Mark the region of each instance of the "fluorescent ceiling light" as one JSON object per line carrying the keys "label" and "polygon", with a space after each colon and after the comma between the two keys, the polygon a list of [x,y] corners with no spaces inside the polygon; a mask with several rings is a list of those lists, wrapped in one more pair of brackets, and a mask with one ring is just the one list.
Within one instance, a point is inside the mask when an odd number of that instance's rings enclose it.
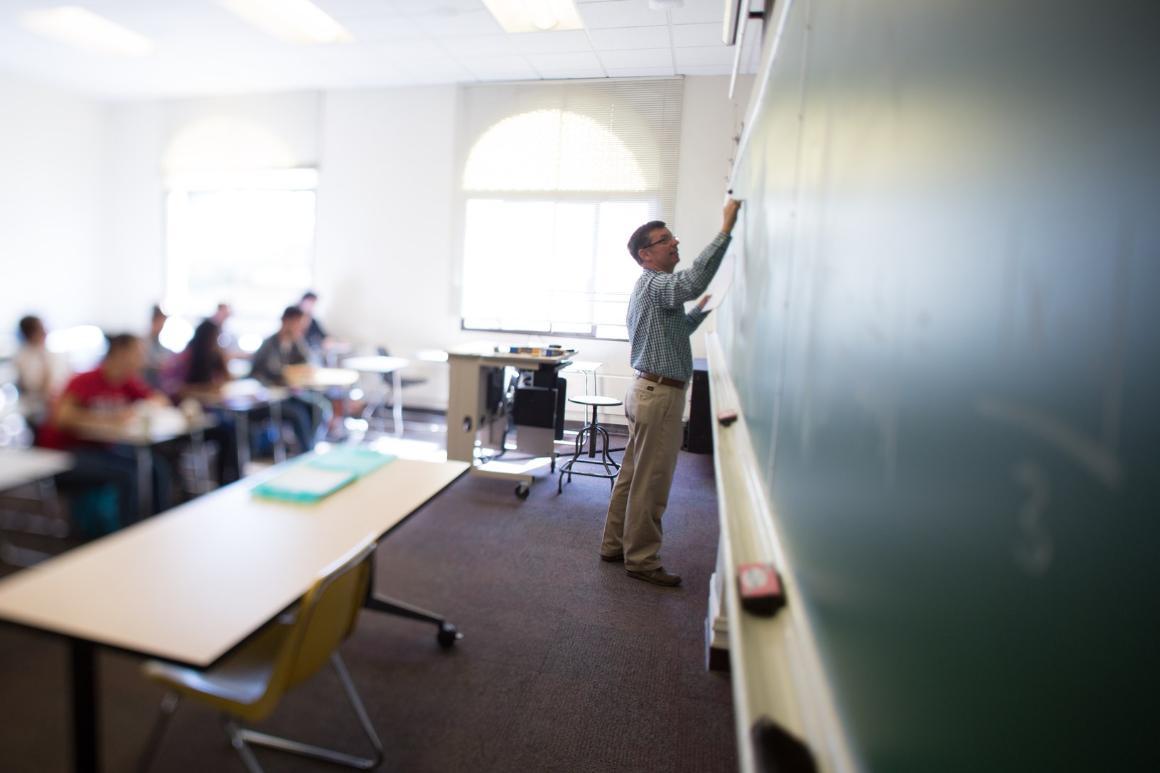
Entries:
{"label": "fluorescent ceiling light", "polygon": [[348,42],[353,39],[349,31],[309,0],[217,0],[221,5],[247,22],[270,35],[295,43],[314,44],[326,44]]}
{"label": "fluorescent ceiling light", "polygon": [[485,5],[506,32],[515,33],[572,30],[582,29],[583,25],[573,0],[483,0]]}
{"label": "fluorescent ceiling light", "polygon": [[62,6],[49,9],[25,12],[21,18],[22,24],[31,31],[92,53],[128,56],[144,56],[152,53],[154,46],[152,40],[79,6]]}

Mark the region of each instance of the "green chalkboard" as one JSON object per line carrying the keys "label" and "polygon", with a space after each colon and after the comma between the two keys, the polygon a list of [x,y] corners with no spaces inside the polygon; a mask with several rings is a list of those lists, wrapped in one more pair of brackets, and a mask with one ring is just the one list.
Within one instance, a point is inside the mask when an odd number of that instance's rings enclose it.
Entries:
{"label": "green chalkboard", "polygon": [[1156,733],[1160,692],[1160,120],[1155,88],[1160,79],[1157,5],[1144,3],[834,2],[797,0],[790,8],[735,174],[735,189],[744,198],[732,287],[717,322],[763,474],[851,746],[865,769],[884,772],[1160,770]]}

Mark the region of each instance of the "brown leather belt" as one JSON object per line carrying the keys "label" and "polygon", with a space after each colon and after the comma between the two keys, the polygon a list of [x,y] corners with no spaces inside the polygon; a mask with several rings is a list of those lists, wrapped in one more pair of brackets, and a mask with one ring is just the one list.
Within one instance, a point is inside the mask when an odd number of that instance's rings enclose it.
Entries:
{"label": "brown leather belt", "polygon": [[647,372],[637,371],[636,373],[637,377],[646,380],[663,385],[678,388],[684,388],[686,382]]}

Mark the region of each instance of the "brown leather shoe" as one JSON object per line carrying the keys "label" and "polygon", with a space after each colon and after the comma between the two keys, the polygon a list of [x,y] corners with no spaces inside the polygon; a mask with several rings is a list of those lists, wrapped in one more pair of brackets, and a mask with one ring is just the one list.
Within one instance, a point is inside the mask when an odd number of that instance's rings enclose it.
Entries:
{"label": "brown leather shoe", "polygon": [[600,555],[601,560],[605,562],[623,562],[624,558],[623,552],[610,555],[602,553]]}
{"label": "brown leather shoe", "polygon": [[667,587],[673,587],[678,586],[681,582],[681,576],[666,572],[662,566],[655,569],[647,571],[635,571],[626,569],[626,573],[631,577],[657,585]]}

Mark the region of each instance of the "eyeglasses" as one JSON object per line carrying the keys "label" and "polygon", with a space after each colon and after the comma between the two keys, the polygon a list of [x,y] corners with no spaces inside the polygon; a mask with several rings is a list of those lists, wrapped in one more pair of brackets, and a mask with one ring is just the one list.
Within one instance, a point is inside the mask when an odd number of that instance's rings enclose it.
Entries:
{"label": "eyeglasses", "polygon": [[659,244],[667,244],[677,239],[675,236],[670,234],[671,235],[666,235],[655,241],[651,242],[647,244],[640,249],[647,249]]}

